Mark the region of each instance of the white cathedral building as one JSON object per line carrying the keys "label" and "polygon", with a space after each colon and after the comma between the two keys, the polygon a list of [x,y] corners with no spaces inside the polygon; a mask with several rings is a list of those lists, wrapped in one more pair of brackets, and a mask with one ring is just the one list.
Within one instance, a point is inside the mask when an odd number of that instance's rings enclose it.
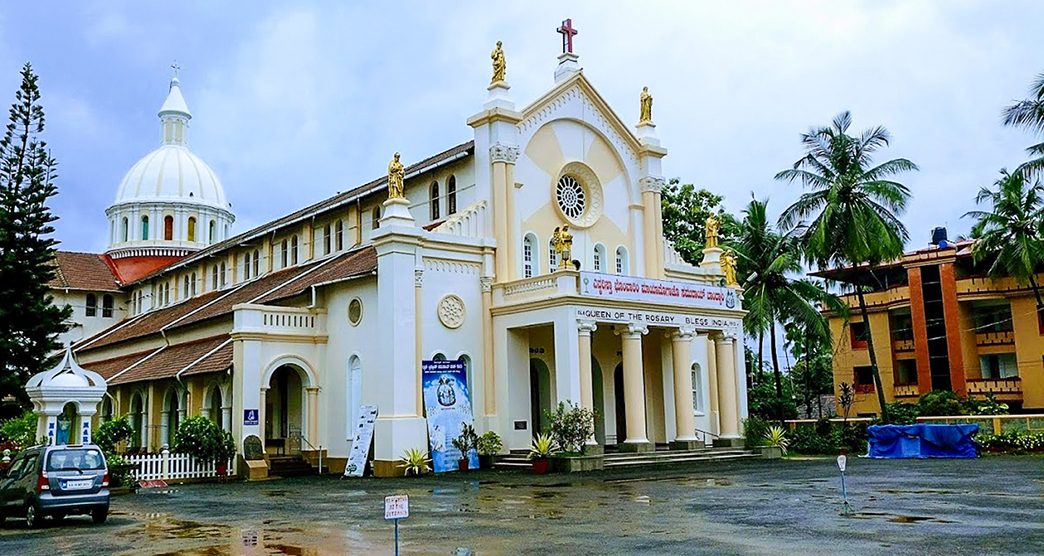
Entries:
{"label": "white cathedral building", "polygon": [[[130,414],[136,449],[154,451],[172,443],[174,431],[185,417],[204,413],[233,433],[241,448],[250,435],[262,440],[266,454],[289,453],[323,458],[333,470],[344,469],[361,406],[376,405],[379,412],[374,431],[373,470],[378,476],[401,475],[398,460],[406,449],[429,446],[420,378],[422,360],[461,360],[465,364],[477,432],[492,430],[503,436],[505,450],[525,449],[541,426],[543,411],[567,400],[597,412],[595,442],[641,452],[662,443],[689,449],[699,442],[739,443],[747,411],[740,290],[725,284],[717,248],[708,248],[699,268],[686,264],[663,238],[661,220],[662,159],[666,156],[650,117],[631,127],[614,112],[584,75],[574,53],[561,54],[551,88],[539,98],[518,107],[503,79],[490,84],[487,102],[466,120],[474,139],[405,166],[405,202],[389,202],[387,176],[379,178],[237,235],[229,233],[234,217],[217,175],[188,148],[190,112],[176,77],[160,110],[161,146],[130,167],[107,214],[110,245],[105,254],[59,253],[59,274],[51,288],[59,302],[75,307],[74,351],[81,366],[102,375],[109,386],[97,418]],[[566,225],[574,236],[568,262],[550,242],[553,230]]]}

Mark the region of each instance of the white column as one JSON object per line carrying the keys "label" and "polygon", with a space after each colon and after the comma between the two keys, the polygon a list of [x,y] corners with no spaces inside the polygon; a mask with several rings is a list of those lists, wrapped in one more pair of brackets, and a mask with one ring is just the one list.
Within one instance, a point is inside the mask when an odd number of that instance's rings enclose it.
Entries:
{"label": "white column", "polygon": [[691,365],[692,361],[691,350],[695,329],[683,327],[671,332],[672,352],[675,417],[676,423],[676,442],[683,443],[695,442],[699,439],[695,436],[695,421],[692,394]]}
{"label": "white column", "polygon": [[[592,370],[592,334],[597,328],[596,322],[588,320],[581,320],[577,324],[579,339],[578,351],[579,357],[580,389],[580,407],[594,412],[594,404]],[[598,444],[593,435],[586,443],[591,444]]]}
{"label": "white column", "polygon": [[266,433],[266,405],[267,387],[261,387],[259,390],[258,426],[258,435],[262,443],[262,448],[265,449]]}
{"label": "white column", "polygon": [[307,441],[318,450],[318,399],[319,387],[306,387],[307,401]]}
{"label": "white column", "polygon": [[708,411],[709,423],[709,432],[716,434],[720,434],[719,406],[718,398],[717,361],[715,345],[713,339],[706,335],[701,335],[700,338],[704,343],[707,356],[707,386],[709,401]]}
{"label": "white column", "polygon": [[555,388],[556,398],[558,402],[568,401],[574,404],[581,404],[583,395],[581,391],[582,378],[579,339],[579,332],[574,315],[564,312],[554,320],[554,334]]}
{"label": "white column", "polygon": [[647,437],[646,424],[644,378],[642,355],[642,336],[649,332],[645,325],[629,324],[617,328],[616,332],[621,338],[624,382],[624,400],[626,408],[625,416],[626,420],[626,433],[627,437],[624,443],[624,448],[638,451],[643,451],[651,449],[651,445]]}
{"label": "white column", "polygon": [[740,428],[736,385],[737,381],[736,372],[734,346],[734,338],[722,334],[715,341],[717,360],[720,423],[721,429],[720,438],[725,441],[740,439]]}

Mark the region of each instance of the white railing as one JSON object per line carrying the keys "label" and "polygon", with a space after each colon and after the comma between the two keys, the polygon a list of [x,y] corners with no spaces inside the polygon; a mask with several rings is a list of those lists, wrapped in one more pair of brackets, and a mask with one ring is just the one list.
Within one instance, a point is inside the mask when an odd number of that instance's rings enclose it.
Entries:
{"label": "white railing", "polygon": [[287,335],[308,336],[321,335],[325,334],[325,310],[291,307],[282,307],[248,304],[238,304],[233,307],[234,313],[233,333],[283,334]]}
{"label": "white railing", "polygon": [[[181,453],[172,453],[165,450],[161,454],[127,455],[129,463],[137,465],[137,471],[131,471],[137,481],[158,479],[163,480],[190,479],[219,477],[216,462],[205,463],[187,454]],[[227,469],[232,469],[231,460],[228,464]]]}
{"label": "white railing", "polygon": [[549,274],[520,280],[509,284],[504,287],[504,296],[510,296],[543,290],[552,290],[557,288],[557,283],[556,278],[553,274]]}
{"label": "white railing", "polygon": [[458,213],[450,216],[441,224],[432,230],[435,233],[442,233],[465,237],[480,237],[484,236],[484,217],[486,210],[486,200],[479,200]]}

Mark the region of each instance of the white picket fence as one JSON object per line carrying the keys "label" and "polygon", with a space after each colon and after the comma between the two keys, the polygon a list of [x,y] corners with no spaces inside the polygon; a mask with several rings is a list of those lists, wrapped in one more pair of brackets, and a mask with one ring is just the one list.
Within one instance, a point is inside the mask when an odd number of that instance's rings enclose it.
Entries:
{"label": "white picket fence", "polygon": [[[218,477],[216,462],[205,463],[187,454],[181,453],[171,453],[165,449],[159,454],[131,455],[127,457],[129,462],[138,466],[136,471],[132,471],[136,480],[168,480]],[[229,470],[233,469],[231,460],[226,468]]]}

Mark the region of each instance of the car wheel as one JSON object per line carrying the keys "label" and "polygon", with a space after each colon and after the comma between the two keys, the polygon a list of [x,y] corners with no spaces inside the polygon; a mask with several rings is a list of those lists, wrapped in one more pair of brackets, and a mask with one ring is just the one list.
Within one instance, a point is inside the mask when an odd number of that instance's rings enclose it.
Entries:
{"label": "car wheel", "polygon": [[105,522],[107,518],[108,512],[108,508],[101,508],[92,510],[91,514],[93,522],[96,524],[100,524]]}
{"label": "car wheel", "polygon": [[25,518],[27,528],[32,529],[39,527],[42,518],[41,517],[35,503],[29,502],[26,507]]}

